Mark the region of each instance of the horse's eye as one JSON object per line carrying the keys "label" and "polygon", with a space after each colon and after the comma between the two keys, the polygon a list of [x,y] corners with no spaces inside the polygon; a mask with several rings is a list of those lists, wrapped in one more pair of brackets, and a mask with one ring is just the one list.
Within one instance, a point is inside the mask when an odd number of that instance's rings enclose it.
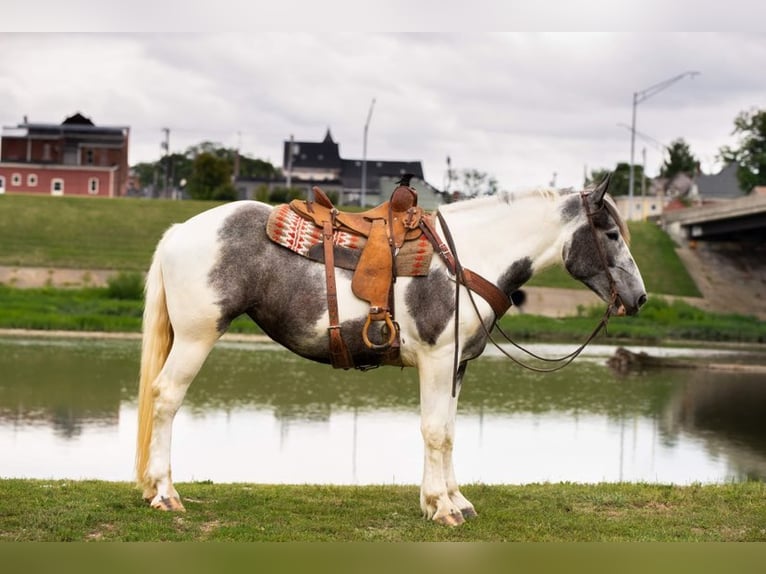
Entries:
{"label": "horse's eye", "polygon": [[619,238],[619,234],[616,232],[607,232],[606,234],[607,238],[613,241],[617,241]]}

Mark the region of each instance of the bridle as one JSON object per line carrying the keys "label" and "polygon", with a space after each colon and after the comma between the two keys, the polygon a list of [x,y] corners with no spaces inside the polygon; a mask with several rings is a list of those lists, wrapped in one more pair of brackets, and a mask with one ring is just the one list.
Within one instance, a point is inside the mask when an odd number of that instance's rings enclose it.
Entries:
{"label": "bridle", "polygon": [[[604,208],[603,204],[595,211],[590,211],[587,199],[590,192],[580,192],[581,200],[585,211],[600,260],[609,282],[610,290],[610,301],[601,319],[593,331],[581,345],[572,352],[559,358],[550,358],[542,357],[532,352],[513,341],[510,337],[498,324],[500,316],[496,315],[491,327],[487,328],[481,317],[472,288],[466,287],[469,298],[483,330],[489,341],[506,357],[518,365],[529,370],[536,372],[548,373],[557,371],[567,366],[577,358],[591,341],[606,327],[619,299],[614,279],[610,271],[606,254],[598,236],[594,220],[594,215]],[[464,274],[465,270],[460,262],[451,233],[441,213],[436,213],[448,247],[454,260],[454,265],[456,280],[455,315],[455,334],[453,368],[452,396],[455,398],[459,375],[459,347],[458,343],[459,327],[459,284],[466,285]],[[500,346],[490,332],[496,328],[506,341],[517,349],[538,360],[549,363],[561,363],[553,367],[543,368],[527,364],[514,357],[507,351]]]}

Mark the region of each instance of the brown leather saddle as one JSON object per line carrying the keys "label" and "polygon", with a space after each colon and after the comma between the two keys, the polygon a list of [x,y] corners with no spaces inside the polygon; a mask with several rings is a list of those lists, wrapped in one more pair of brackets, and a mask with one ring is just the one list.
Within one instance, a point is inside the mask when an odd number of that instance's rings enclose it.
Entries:
{"label": "brown leather saddle", "polygon": [[[404,175],[387,202],[361,213],[339,211],[319,187],[313,187],[314,200],[293,200],[290,204],[275,207],[267,224],[267,234],[273,241],[309,258],[324,263],[329,320],[329,342],[331,361],[334,368],[370,368],[382,363],[399,364],[399,328],[394,319],[393,286],[397,276],[424,276],[429,273],[433,252],[438,253],[449,271],[462,284],[485,299],[498,317],[505,313],[511,304],[507,296],[496,286],[471,270],[458,266],[451,250],[439,236],[434,223],[435,215],[425,213],[417,204],[417,193],[409,184],[409,177]],[[335,274],[336,266],[354,271],[351,288],[355,296],[369,303],[369,312],[362,330],[362,338],[365,345],[379,355],[379,361],[374,364],[356,365],[346,344],[341,335]],[[383,322],[375,337],[370,336],[371,325]]]}
{"label": "brown leather saddle", "polygon": [[[314,200],[294,200],[289,204],[292,211],[322,230],[322,247],[326,276],[329,316],[330,347],[333,366],[337,368],[350,368],[354,366],[353,360],[340,334],[340,325],[337,307],[337,293],[335,284],[336,248],[334,238],[342,233],[359,239],[361,253],[353,266],[352,291],[356,297],[370,303],[369,312],[362,331],[362,339],[368,348],[380,353],[398,349],[398,326],[393,319],[393,285],[396,275],[395,261],[400,250],[406,243],[420,240],[423,232],[420,227],[421,220],[424,216],[422,208],[417,205],[417,192],[406,183],[400,182],[388,201],[367,211],[358,213],[339,211],[319,187],[313,187]],[[374,342],[370,335],[371,324],[382,320],[385,325],[386,341]]]}

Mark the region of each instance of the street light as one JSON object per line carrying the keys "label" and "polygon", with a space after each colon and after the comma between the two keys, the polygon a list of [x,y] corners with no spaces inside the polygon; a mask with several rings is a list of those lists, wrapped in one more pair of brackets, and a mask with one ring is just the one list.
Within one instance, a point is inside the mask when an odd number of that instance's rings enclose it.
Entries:
{"label": "street light", "polygon": [[[638,130],[635,130],[635,135],[649,143],[658,150],[663,152],[670,151],[671,148],[662,142]],[[633,131],[630,125],[622,122],[616,124],[617,127],[623,128],[629,131]]]}
{"label": "street light", "polygon": [[366,188],[367,168],[366,164],[367,148],[367,140],[368,130],[375,102],[375,98],[372,98],[366,122],[364,127],[363,148],[362,170],[361,183],[361,194],[360,203],[361,207],[365,207],[366,195]]}
{"label": "street light", "polygon": [[673,84],[688,76],[693,77],[701,73],[697,71],[688,71],[653,85],[645,89],[633,93],[632,115],[631,138],[631,148],[628,205],[628,219],[632,219],[633,211],[634,179],[634,162],[636,126],[636,109],[638,104],[669,87]]}

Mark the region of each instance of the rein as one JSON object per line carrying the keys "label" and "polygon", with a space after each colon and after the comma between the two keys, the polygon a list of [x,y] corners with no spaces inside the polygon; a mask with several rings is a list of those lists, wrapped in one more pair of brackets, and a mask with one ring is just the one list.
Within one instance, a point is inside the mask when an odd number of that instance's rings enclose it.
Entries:
{"label": "rein", "polygon": [[[590,211],[587,204],[588,193],[580,192],[582,201],[602,265],[606,273],[610,287],[610,301],[601,319],[593,331],[581,345],[572,352],[559,358],[547,358],[539,356],[514,342],[506,332],[499,326],[498,321],[502,314],[498,314],[496,310],[492,327],[488,329],[482,320],[473,294],[473,290],[466,281],[465,275],[467,271],[460,262],[451,233],[441,213],[437,211],[437,217],[442,228],[452,264],[456,278],[456,283],[466,286],[470,301],[480,321],[481,326],[489,341],[506,357],[518,365],[534,372],[548,373],[560,370],[572,363],[582,352],[585,348],[606,326],[618,299],[615,281],[609,269],[607,258],[602,245],[598,240],[597,233],[593,217],[595,213]],[[562,364],[549,368],[542,368],[527,364],[514,357],[500,346],[490,332],[495,328],[500,332],[505,340],[519,350],[536,359],[546,362]],[[455,345],[453,367],[452,397],[456,397],[456,391],[459,375],[459,347],[458,343],[459,329],[459,289],[456,285],[455,308]],[[442,256],[446,259],[445,254],[446,250],[442,249]],[[434,235],[436,230],[431,230]]]}

